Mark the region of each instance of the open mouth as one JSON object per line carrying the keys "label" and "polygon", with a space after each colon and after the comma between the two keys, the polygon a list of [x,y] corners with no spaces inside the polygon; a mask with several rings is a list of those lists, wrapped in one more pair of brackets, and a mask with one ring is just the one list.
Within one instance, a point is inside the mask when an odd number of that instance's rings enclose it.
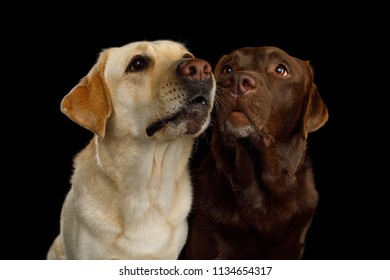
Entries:
{"label": "open mouth", "polygon": [[203,121],[200,125],[199,121],[201,121],[208,112],[209,108],[208,103],[205,97],[201,95],[198,95],[191,99],[187,105],[181,110],[177,113],[171,117],[165,119],[161,119],[153,123],[147,127],[146,132],[149,137],[153,136],[156,132],[162,129],[168,125],[168,123],[179,123],[183,121],[190,122],[197,125],[189,125],[187,133],[195,133],[198,126],[203,124]]}

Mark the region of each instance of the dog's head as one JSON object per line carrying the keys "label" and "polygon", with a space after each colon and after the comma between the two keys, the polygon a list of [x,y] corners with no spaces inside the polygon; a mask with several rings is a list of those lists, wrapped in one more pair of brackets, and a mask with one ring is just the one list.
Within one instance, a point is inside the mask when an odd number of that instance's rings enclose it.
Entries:
{"label": "dog's head", "polygon": [[181,43],[167,40],[147,41],[133,42],[119,48],[109,48],[102,51],[96,63],[89,72],[63,99],[61,103],[61,109],[70,119],[93,132],[101,138],[108,134],[115,137],[122,137],[128,135],[132,137],[145,138],[171,139],[186,135],[194,137],[202,133],[209,124],[215,93],[215,81],[210,64],[204,60],[197,58]]}
{"label": "dog's head", "polygon": [[308,133],[315,131],[325,124],[328,118],[328,110],[317,90],[313,77],[313,70],[310,63],[291,56],[278,47],[264,47],[242,48],[220,58],[215,68],[215,75],[217,82],[217,96],[216,100],[217,124],[220,131],[236,138],[247,138],[256,139],[267,145],[275,139],[291,139],[292,134],[299,134],[306,140]]}

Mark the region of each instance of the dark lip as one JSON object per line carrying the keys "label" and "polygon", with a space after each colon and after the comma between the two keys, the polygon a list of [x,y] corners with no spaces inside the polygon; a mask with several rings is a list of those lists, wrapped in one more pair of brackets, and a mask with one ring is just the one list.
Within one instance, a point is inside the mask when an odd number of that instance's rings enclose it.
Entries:
{"label": "dark lip", "polygon": [[204,95],[200,94],[199,94],[190,99],[188,103],[178,112],[172,116],[171,116],[167,118],[158,120],[150,125],[146,128],[146,133],[149,137],[153,136],[156,132],[164,128],[168,123],[173,122],[179,118],[181,116],[182,116],[194,106],[199,106],[199,104],[206,106],[209,104],[208,100]]}
{"label": "dark lip", "polygon": [[250,118],[245,110],[241,110],[241,109],[237,107],[233,109],[228,112],[224,118],[223,122],[223,126],[227,121],[228,119],[232,114],[233,113],[237,112],[242,114],[243,115],[248,119],[249,123],[253,124],[252,119]]}
{"label": "dark lip", "polygon": [[248,115],[245,110],[243,110],[238,106],[234,107],[233,107],[227,111],[226,112],[224,117],[223,118],[223,123],[226,122],[227,118],[234,112],[239,112],[243,114],[251,121]]}

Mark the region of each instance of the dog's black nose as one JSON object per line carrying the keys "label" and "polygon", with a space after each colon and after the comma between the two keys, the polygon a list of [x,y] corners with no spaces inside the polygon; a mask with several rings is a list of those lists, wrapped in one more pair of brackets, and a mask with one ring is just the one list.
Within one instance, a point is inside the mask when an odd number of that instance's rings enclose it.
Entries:
{"label": "dog's black nose", "polygon": [[206,61],[202,59],[195,58],[193,59],[186,59],[181,62],[178,67],[178,74],[187,79],[192,80],[204,81],[210,79],[212,72],[212,68],[210,64]]}

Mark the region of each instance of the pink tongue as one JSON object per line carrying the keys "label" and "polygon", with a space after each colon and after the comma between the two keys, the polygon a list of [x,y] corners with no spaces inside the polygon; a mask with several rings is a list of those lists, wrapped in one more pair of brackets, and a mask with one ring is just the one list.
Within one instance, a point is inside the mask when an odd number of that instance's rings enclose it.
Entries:
{"label": "pink tongue", "polygon": [[236,111],[232,111],[234,112],[231,112],[228,118],[232,125],[236,126],[240,127],[238,126],[250,125],[250,123],[247,117],[242,112]]}

